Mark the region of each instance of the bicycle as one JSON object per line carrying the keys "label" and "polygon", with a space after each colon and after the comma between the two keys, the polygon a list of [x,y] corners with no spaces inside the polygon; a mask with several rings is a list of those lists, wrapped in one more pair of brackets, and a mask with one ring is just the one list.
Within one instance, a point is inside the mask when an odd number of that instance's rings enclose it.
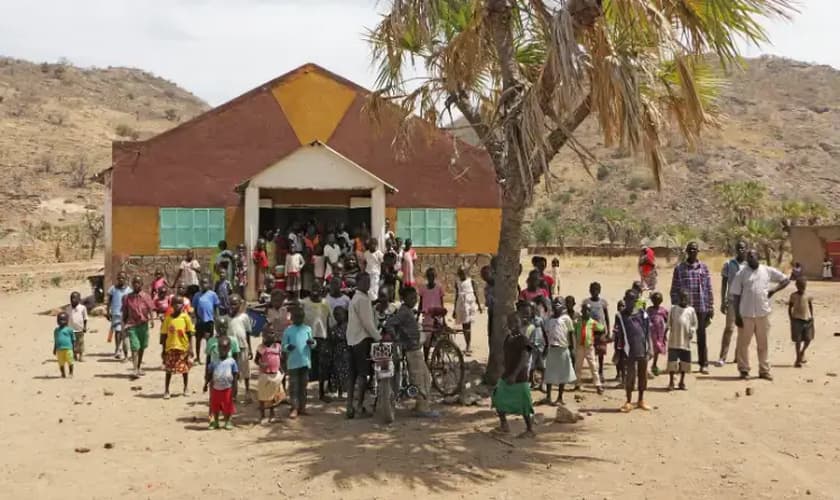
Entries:
{"label": "bicycle", "polygon": [[424,347],[426,363],[431,374],[433,388],[445,397],[452,396],[460,393],[463,388],[465,374],[464,359],[463,353],[453,340],[453,336],[463,331],[451,328],[446,323],[447,310],[443,308],[436,308],[429,311],[432,321],[431,329],[423,329],[423,332],[430,335]]}

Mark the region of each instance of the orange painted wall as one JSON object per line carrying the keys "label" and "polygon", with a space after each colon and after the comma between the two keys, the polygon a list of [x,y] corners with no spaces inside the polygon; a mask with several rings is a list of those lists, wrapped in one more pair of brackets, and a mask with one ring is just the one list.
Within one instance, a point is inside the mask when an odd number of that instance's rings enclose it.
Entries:
{"label": "orange painted wall", "polygon": [[[498,240],[501,223],[501,209],[495,208],[456,208],[457,232],[456,248],[435,248],[429,247],[417,248],[417,253],[434,254],[456,253],[461,254],[495,254],[498,248]],[[390,219],[394,228],[398,227],[397,208],[393,207],[386,207],[386,217]]]}
{"label": "orange painted wall", "polygon": [[[159,207],[114,206],[113,211],[113,230],[112,253],[116,255],[131,255],[146,256],[180,254],[184,250],[176,249],[159,249]],[[226,239],[230,248],[244,242],[244,207],[227,207],[225,216],[226,222]]]}

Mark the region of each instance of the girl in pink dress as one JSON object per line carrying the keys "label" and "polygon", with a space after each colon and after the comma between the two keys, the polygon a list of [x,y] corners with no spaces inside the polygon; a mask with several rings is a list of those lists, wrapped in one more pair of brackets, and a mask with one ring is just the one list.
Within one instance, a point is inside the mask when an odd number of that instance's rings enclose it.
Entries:
{"label": "girl in pink dress", "polygon": [[660,354],[667,355],[667,345],[668,321],[669,313],[667,309],[661,305],[663,301],[662,293],[654,292],[651,296],[652,305],[647,309],[650,323],[650,337],[654,355],[651,371],[655,377],[660,373],[657,365],[658,358]]}
{"label": "girl in pink dress", "polygon": [[423,330],[427,331],[431,329],[433,325],[433,318],[430,312],[434,309],[442,309],[444,300],[444,292],[441,286],[436,283],[436,272],[434,268],[429,268],[426,272],[427,284],[418,289],[419,300],[419,304],[418,308],[422,315],[422,324]]}

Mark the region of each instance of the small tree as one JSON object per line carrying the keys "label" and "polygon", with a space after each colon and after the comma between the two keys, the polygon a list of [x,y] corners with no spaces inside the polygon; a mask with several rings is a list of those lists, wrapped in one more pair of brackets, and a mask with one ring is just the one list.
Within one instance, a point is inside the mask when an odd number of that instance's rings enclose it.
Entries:
{"label": "small tree", "polygon": [[179,117],[177,112],[174,108],[169,108],[164,111],[164,115],[167,121],[178,121]]}
{"label": "small tree", "polygon": [[89,209],[85,214],[85,220],[90,246],[90,259],[94,258],[98,243],[104,230],[104,216]]}
{"label": "small tree", "polygon": [[731,215],[735,223],[742,226],[746,224],[749,220],[760,216],[766,208],[766,200],[767,190],[764,185],[756,181],[745,181],[741,182],[729,182],[717,186],[718,202],[723,209]]}
{"label": "small tree", "polygon": [[540,246],[547,246],[556,240],[556,233],[554,223],[544,216],[541,216],[533,221],[531,230],[536,244]]}
{"label": "small tree", "polygon": [[627,214],[623,209],[617,208],[613,208],[601,207],[596,210],[596,216],[599,221],[603,223],[606,228],[607,237],[610,242],[610,250],[609,257],[612,257],[615,244],[621,237],[623,231],[627,224],[628,219]]}
{"label": "small tree", "polygon": [[79,156],[71,167],[70,173],[71,187],[76,188],[83,188],[87,184],[88,176],[88,170],[87,159],[83,156]]}

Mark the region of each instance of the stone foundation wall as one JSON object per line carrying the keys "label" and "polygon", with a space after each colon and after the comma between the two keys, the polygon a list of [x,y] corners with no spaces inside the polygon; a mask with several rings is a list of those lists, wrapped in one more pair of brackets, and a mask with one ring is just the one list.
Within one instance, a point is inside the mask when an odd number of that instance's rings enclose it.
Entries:
{"label": "stone foundation wall", "polygon": [[[179,267],[184,255],[181,253],[170,255],[113,257],[114,278],[118,272],[125,272],[130,279],[134,276],[140,276],[147,287],[153,280],[156,269],[163,270],[165,277],[169,283],[173,283],[178,273]],[[210,263],[212,251],[198,251],[194,253],[201,266],[202,274],[210,274]],[[114,283],[105,283],[106,289]]]}
{"label": "stone foundation wall", "polygon": [[415,281],[420,285],[425,284],[425,273],[428,268],[435,268],[437,275],[437,280],[444,288],[447,295],[446,300],[452,301],[459,267],[463,266],[467,269],[468,275],[474,279],[483,304],[483,282],[480,276],[480,271],[483,266],[490,264],[491,254],[418,254],[418,258],[415,264]]}

